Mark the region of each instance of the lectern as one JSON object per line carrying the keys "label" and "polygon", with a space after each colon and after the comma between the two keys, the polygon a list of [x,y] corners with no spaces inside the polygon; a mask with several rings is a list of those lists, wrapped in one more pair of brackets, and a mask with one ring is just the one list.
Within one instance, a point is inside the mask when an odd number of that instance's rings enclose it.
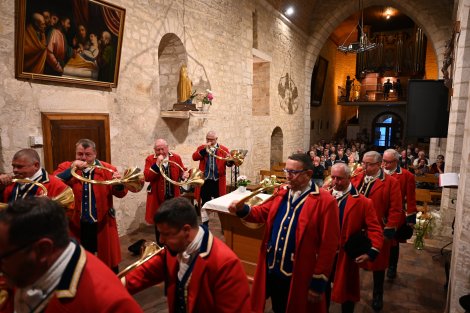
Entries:
{"label": "lectern", "polygon": [[[260,246],[263,236],[265,226],[260,224],[247,223],[243,221],[235,215],[231,214],[228,210],[229,204],[234,200],[238,200],[250,194],[250,191],[241,191],[238,189],[230,193],[205,203],[203,208],[210,211],[217,212],[220,220],[226,243],[235,253],[240,259],[247,275],[249,280],[253,279],[256,268]],[[263,199],[267,198],[271,195],[259,194],[258,196]]]}

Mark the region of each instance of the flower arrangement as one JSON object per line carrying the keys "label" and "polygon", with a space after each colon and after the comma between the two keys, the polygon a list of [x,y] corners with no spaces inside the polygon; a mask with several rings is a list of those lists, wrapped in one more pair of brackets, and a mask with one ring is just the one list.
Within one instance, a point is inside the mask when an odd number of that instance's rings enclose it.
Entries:
{"label": "flower arrangement", "polygon": [[247,185],[251,183],[251,181],[244,175],[240,175],[237,179],[237,187],[243,186],[246,187]]}
{"label": "flower arrangement", "polygon": [[424,237],[432,232],[433,226],[433,222],[434,218],[433,214],[432,214],[428,212],[418,212],[416,218],[416,223],[414,227],[415,231],[415,235],[414,246],[417,250],[421,250],[424,249]]}
{"label": "flower arrangement", "polygon": [[207,91],[198,93],[197,92],[195,89],[190,96],[191,104],[194,99],[203,103],[203,104],[207,104],[212,105],[212,101],[214,98],[214,96],[211,90],[207,89],[205,90]]}

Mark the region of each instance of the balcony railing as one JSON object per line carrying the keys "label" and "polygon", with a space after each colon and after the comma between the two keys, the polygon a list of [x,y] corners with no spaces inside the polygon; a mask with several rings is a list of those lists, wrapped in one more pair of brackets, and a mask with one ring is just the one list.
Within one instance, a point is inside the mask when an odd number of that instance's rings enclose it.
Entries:
{"label": "balcony railing", "polygon": [[400,86],[401,92],[395,88],[390,89],[388,96],[384,93],[384,86],[380,84],[354,84],[351,89],[349,99],[346,99],[346,88],[342,86],[338,86],[338,102],[389,102],[406,101],[406,88]]}

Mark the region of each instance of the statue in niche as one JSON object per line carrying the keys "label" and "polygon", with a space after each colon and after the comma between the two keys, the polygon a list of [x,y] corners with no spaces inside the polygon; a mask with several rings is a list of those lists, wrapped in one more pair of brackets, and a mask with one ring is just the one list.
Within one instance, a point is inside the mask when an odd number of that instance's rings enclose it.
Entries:
{"label": "statue in niche", "polygon": [[187,66],[183,64],[180,69],[180,73],[179,80],[177,88],[177,99],[179,103],[183,103],[188,101],[189,100],[190,100],[192,89],[192,83],[188,76],[187,71]]}

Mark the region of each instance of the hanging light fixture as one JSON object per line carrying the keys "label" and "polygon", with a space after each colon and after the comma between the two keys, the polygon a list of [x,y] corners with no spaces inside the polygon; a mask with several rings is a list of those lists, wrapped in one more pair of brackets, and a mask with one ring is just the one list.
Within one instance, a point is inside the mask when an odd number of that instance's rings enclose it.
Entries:
{"label": "hanging light fixture", "polygon": [[[360,53],[374,49],[377,46],[376,43],[371,43],[367,37],[367,35],[364,31],[363,24],[363,7],[362,0],[359,0],[359,5],[361,16],[359,21],[345,40],[337,49],[345,53]],[[356,28],[358,28],[359,34],[359,42],[354,42],[347,44],[349,38]]]}

